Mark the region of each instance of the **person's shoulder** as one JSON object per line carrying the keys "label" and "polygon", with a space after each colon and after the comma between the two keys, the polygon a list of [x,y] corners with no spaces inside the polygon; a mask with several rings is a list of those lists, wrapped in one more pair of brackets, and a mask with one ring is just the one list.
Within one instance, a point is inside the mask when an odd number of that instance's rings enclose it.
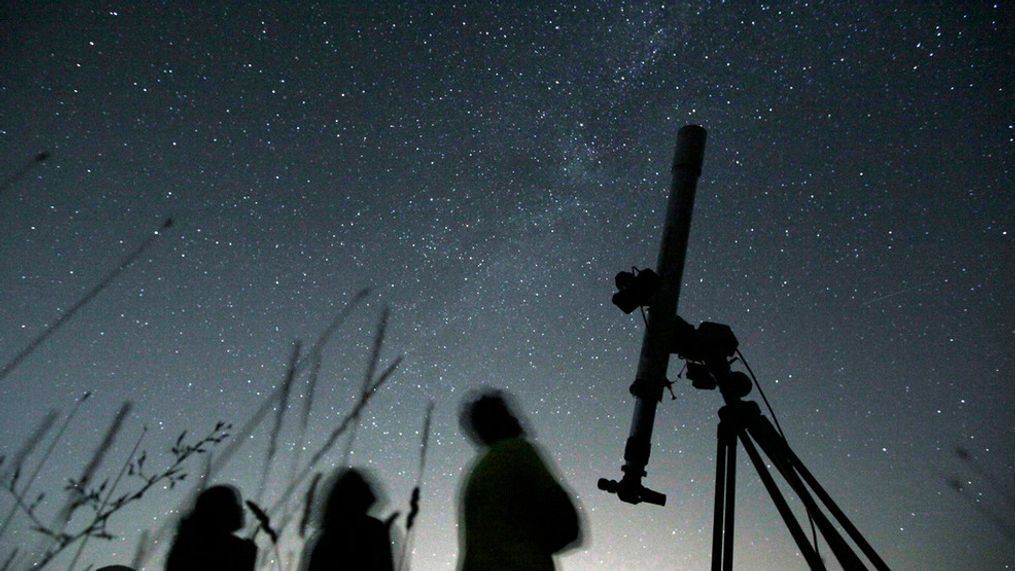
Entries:
{"label": "person's shoulder", "polygon": [[363,519],[362,524],[364,528],[372,532],[379,532],[388,533],[388,525],[380,519],[367,515]]}
{"label": "person's shoulder", "polygon": [[536,444],[526,438],[519,436],[505,439],[497,443],[497,455],[509,458],[515,462],[529,462],[536,461],[542,463],[542,456]]}
{"label": "person's shoulder", "polygon": [[541,457],[534,445],[523,437],[513,437],[498,441],[489,446],[477,460],[470,471],[473,476],[485,476],[494,473],[511,472],[520,468],[525,469],[533,465],[542,464]]}
{"label": "person's shoulder", "polygon": [[525,454],[536,451],[534,445],[527,439],[521,436],[516,436],[499,440],[489,447],[490,454],[504,455]]}
{"label": "person's shoulder", "polygon": [[248,555],[252,553],[256,556],[257,548],[256,543],[252,540],[238,537],[230,534],[227,539],[227,543],[230,549],[235,553],[239,555]]}

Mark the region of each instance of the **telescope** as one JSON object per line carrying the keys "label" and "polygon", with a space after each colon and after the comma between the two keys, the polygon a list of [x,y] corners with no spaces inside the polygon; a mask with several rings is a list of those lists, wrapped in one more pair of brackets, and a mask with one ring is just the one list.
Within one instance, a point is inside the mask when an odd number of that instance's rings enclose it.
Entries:
{"label": "telescope", "polygon": [[[615,279],[617,290],[611,301],[626,314],[647,306],[646,325],[636,377],[629,390],[636,400],[619,481],[600,478],[597,487],[630,504],[648,503],[664,507],[666,495],[644,486],[657,404],[661,401],[664,388],[673,388],[666,376],[671,353],[686,361],[687,378],[695,389],[718,390],[726,404],[718,411],[715,499],[713,509],[712,571],[730,571],[733,563],[736,448],[740,442],[810,569],[825,570],[825,564],[817,550],[815,529],[820,532],[843,569],[867,569],[853,545],[880,571],[889,568],[793,451],[780,431],[763,414],[755,402],[740,400],[752,390],[752,378],[730,367],[739,356],[739,342],[729,326],[707,321],[695,327],[676,314],[697,181],[701,171],[706,133],[702,127],[685,125],[678,133],[670,194],[656,272],[646,269],[618,273]],[[813,545],[772,476],[769,464],[780,474],[805,507],[815,537]],[[848,544],[840,529],[853,541]]]}
{"label": "telescope", "polygon": [[661,506],[665,504],[665,495],[642,486],[651,450],[651,438],[657,405],[669,383],[666,377],[673,341],[674,325],[683,271],[695,192],[703,161],[707,131],[700,126],[688,125],[679,129],[672,167],[672,179],[662,239],[655,271],[649,270],[618,274],[615,280],[618,290],[612,301],[627,314],[642,306],[647,306],[646,325],[635,381],[629,388],[636,400],[629,436],[624,449],[624,465],[620,468],[623,474],[619,482],[603,478],[597,483],[600,489],[616,494],[622,501],[634,504],[643,502]]}

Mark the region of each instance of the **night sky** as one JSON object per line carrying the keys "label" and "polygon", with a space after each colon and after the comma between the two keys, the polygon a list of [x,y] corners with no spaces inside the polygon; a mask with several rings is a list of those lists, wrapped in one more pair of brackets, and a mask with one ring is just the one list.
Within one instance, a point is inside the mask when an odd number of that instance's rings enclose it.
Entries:
{"label": "night sky", "polygon": [[[588,540],[559,561],[563,570],[705,569],[710,559],[717,395],[680,382],[660,406],[646,485],[668,494],[667,507],[627,505],[595,488],[598,477],[619,478],[643,323],[610,305],[616,271],[655,265],[676,132],[687,123],[709,131],[679,308],[682,317],[730,323],[797,453],[894,569],[1006,569],[1014,565],[1015,468],[1011,344],[1015,339],[1012,167],[1015,53],[1011,2],[658,2],[498,3],[7,3],[0,13],[0,177],[10,177],[43,150],[53,154],[0,194],[0,364],[11,360],[171,216],[177,221],[144,254],[0,383],[0,452],[11,456],[50,408],[66,413],[84,391],[93,392],[32,489],[53,494],[40,509],[48,518],[60,503],[63,482],[81,471],[124,399],[135,405],[101,472],[112,478],[144,426],[150,465],[162,466],[179,431],[203,434],[219,419],[241,425],[283,379],[294,339],[309,345],[361,287],[373,289],[325,351],[306,449],[316,449],[358,393],[382,307],[392,310],[381,365],[406,358],[366,411],[351,461],[371,468],[387,494],[380,515],[405,509],[416,476],[423,412],[429,398],[437,404],[412,563],[415,569],[453,570],[457,556],[456,493],[474,450],[458,428],[458,406],[470,389],[494,385],[515,394],[533,433],[582,504]],[[806,565],[742,452],[737,505],[737,567],[747,569],[803,569]],[[165,522],[187,489],[157,490],[109,522],[119,540],[90,542],[82,563],[129,563],[141,532]],[[271,414],[218,480],[256,495],[272,419]],[[266,499],[285,485],[306,377],[299,378]],[[21,516],[0,544],[0,558],[35,537]],[[290,529],[282,554],[300,549]],[[323,467],[341,462],[342,442]],[[5,516],[13,501],[3,492],[0,508]]]}

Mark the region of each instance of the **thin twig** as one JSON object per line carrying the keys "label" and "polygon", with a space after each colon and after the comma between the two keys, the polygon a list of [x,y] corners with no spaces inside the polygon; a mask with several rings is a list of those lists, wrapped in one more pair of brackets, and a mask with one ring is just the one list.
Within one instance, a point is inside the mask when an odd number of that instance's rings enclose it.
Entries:
{"label": "thin twig", "polygon": [[[76,402],[68,415],[47,448],[35,469],[29,477],[20,493],[25,496],[27,496],[32,486],[54,450],[79,410],[81,405],[90,398],[92,392],[85,392]],[[18,510],[18,506],[12,506],[0,529],[0,540],[4,537]]]}
{"label": "thin twig", "polygon": [[13,487],[4,486],[4,488],[12,497],[15,501],[16,506],[31,520],[34,528],[39,529],[45,529],[46,525],[39,518],[35,513],[35,507],[44,497],[44,493],[34,502],[30,503],[26,501],[24,496],[15,491]]}
{"label": "thin twig", "polygon": [[[116,477],[108,490],[97,511],[102,513],[116,489],[123,476],[127,471],[133,460],[137,451],[147,432],[147,426],[144,426],[139,436]],[[79,545],[78,549],[70,564],[68,571],[73,571],[91,536],[92,535],[86,535]]]}
{"label": "thin twig", "polygon": [[108,451],[112,446],[123,426],[124,421],[132,408],[132,403],[126,400],[116,414],[104,437],[83,470],[81,476],[76,480],[72,480],[70,484],[70,495],[64,507],[59,513],[58,525],[62,534],[74,510],[81,505],[86,494],[86,488],[91,482],[92,477],[103,461]]}
{"label": "thin twig", "polygon": [[[64,528],[48,527],[39,523],[34,529],[56,542],[32,567],[37,570],[44,568],[66,549],[86,537],[94,537],[107,540],[115,538],[106,529],[107,523],[112,516],[127,506],[143,498],[146,493],[156,486],[162,485],[172,489],[188,475],[182,471],[183,464],[193,455],[207,453],[210,446],[216,446],[229,436],[230,425],[219,421],[209,434],[192,445],[184,442],[186,430],[179,436],[171,450],[174,455],[174,461],[162,472],[146,476],[144,469],[146,455],[143,451],[138,459],[128,464],[128,473],[141,479],[142,483],[138,489],[122,494],[116,498],[105,502],[105,507],[100,509],[101,501],[100,496],[104,490],[105,483],[97,489],[80,489],[80,505],[88,505],[95,511],[89,522],[75,533],[67,533]],[[15,492],[11,492],[27,514],[32,517],[33,506],[26,506],[23,501]]]}

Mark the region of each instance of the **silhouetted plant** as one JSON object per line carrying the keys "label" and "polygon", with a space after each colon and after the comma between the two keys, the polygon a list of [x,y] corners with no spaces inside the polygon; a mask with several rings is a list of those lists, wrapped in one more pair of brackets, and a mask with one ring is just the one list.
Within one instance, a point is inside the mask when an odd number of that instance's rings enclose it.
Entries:
{"label": "silhouetted plant", "polygon": [[[48,495],[44,491],[30,500],[17,488],[18,472],[2,481],[2,487],[15,501],[17,507],[31,522],[31,529],[45,537],[48,544],[33,566],[34,570],[44,568],[67,549],[81,541],[92,539],[112,540],[116,537],[108,528],[110,519],[125,508],[143,499],[156,485],[172,489],[187,478],[184,465],[192,457],[205,454],[228,437],[232,426],[220,420],[208,434],[193,442],[188,442],[186,430],[180,434],[170,449],[172,459],[165,468],[152,472],[147,464],[148,455],[146,450],[135,457],[137,444],[112,483],[107,479],[97,484],[93,483],[93,477],[119,430],[130,406],[125,405],[116,416],[105,437],[79,478],[70,478],[65,488],[71,495],[54,523],[48,525],[40,518],[39,507]],[[72,530],[67,528],[71,518],[81,510],[89,510],[89,514],[79,528]],[[124,473],[135,485],[134,489],[113,496]]]}
{"label": "silhouetted plant", "polygon": [[[28,495],[31,488],[59,442],[69,426],[77,414],[82,404],[90,398],[92,392],[86,392],[77,400],[54,437],[50,442],[43,455],[30,475],[23,485],[21,491],[22,495]],[[0,539],[4,536],[18,510],[17,504],[11,508],[0,528]],[[14,465],[19,465],[16,461]]]}
{"label": "silhouetted plant", "polygon": [[315,495],[318,483],[322,477],[322,472],[317,472],[312,479],[304,498],[303,514],[299,524],[299,536],[304,539],[313,509]]}
{"label": "silhouetted plant", "polygon": [[398,570],[403,571],[409,569],[409,563],[408,558],[412,551],[410,547],[414,538],[414,526],[415,520],[419,513],[419,505],[428,449],[430,429],[434,404],[432,399],[428,404],[424,416],[424,421],[421,435],[420,453],[416,484],[411,493],[409,504],[410,508],[406,520],[406,535],[398,562]]}
{"label": "silhouetted plant", "polygon": [[247,500],[246,504],[253,514],[259,524],[254,533],[256,536],[257,531],[263,530],[269,537],[272,543],[276,557],[276,568],[281,569],[281,557],[278,546],[279,538],[278,532],[273,528],[269,517],[261,507],[253,501]]}
{"label": "silhouetted plant", "polygon": [[983,467],[969,451],[962,447],[956,447],[955,452],[956,457],[979,476],[981,481],[991,484],[1001,494],[1003,502],[988,499],[993,494],[974,491],[967,489],[967,484],[973,484],[971,480],[954,477],[945,478],[947,485],[996,527],[1010,540],[1015,538],[1015,522],[1010,515],[1013,502],[1012,495],[1000,479]]}
{"label": "silhouetted plant", "polygon": [[8,571],[19,553],[19,549],[15,548],[8,556],[4,563],[2,567],[0,567],[0,571]]}
{"label": "silhouetted plant", "polygon": [[294,518],[290,502],[296,492],[314,471],[316,467],[328,453],[332,451],[342,436],[350,435],[341,465],[345,465],[352,448],[355,428],[360,422],[361,414],[377,391],[387,382],[401,363],[402,357],[397,357],[378,374],[377,371],[385,336],[389,311],[385,308],[380,319],[374,338],[364,381],[361,389],[356,396],[356,401],[353,407],[338,423],[324,442],[290,481],[287,487],[266,512],[279,516],[276,528],[282,536]]}
{"label": "silhouetted plant", "polygon": [[[0,368],[0,381],[2,381],[41,346],[48,338],[74,317],[76,313],[91,302],[103,291],[157,240],[164,234],[157,230],[144,241],[121,261],[119,265],[110,272],[77,302],[58,317],[52,324],[47,327],[14,357]],[[159,229],[164,231],[173,226],[173,218],[167,218]]]}
{"label": "silhouetted plant", "polygon": [[[385,333],[388,311],[384,311],[373,341],[367,373],[350,411],[337,422],[324,441],[305,461],[302,457],[309,415],[313,408],[317,378],[320,368],[323,349],[359,303],[366,297],[368,290],[361,290],[355,294],[306,352],[293,352],[283,380],[237,430],[231,441],[210,460],[204,474],[205,479],[214,479],[232,460],[239,449],[252,440],[253,435],[269,415],[274,411],[275,424],[270,428],[268,454],[261,474],[271,470],[271,464],[278,461],[272,450],[277,445],[293,383],[301,374],[308,373],[308,384],[301,413],[298,418],[298,437],[295,451],[290,458],[289,480],[282,493],[265,509],[258,507],[265,516],[272,518],[271,528],[278,534],[279,542],[293,523],[293,532],[306,531],[308,513],[299,514],[300,508],[307,504],[306,497],[302,503],[292,501],[297,491],[303,491],[306,483],[324,457],[336,448],[340,439],[354,431],[353,426],[359,423],[362,412],[374,395],[391,377],[401,362],[400,356],[379,372],[379,360]],[[156,553],[157,547],[173,528],[173,522],[167,519],[139,543],[133,560],[135,568],[142,568]],[[311,503],[319,472],[310,487],[305,489]],[[281,558],[276,548],[275,561],[281,566]],[[262,563],[271,563],[266,557]]]}
{"label": "silhouetted plant", "polygon": [[279,436],[281,431],[286,411],[289,407],[291,388],[296,376],[296,368],[300,358],[301,342],[298,340],[294,342],[287,372],[281,388],[282,393],[280,398],[281,402],[276,412],[274,424],[270,433],[269,443],[262,470],[262,475],[257,497],[259,502],[266,487],[271,467],[277,452]]}

